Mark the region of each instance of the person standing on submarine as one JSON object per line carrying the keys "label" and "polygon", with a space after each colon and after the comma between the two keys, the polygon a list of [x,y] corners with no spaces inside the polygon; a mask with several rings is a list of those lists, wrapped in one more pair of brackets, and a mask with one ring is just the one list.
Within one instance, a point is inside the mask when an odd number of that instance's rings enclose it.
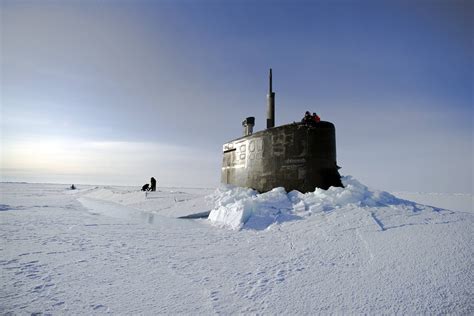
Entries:
{"label": "person standing on submarine", "polygon": [[149,190],[152,191],[156,191],[156,179],[153,177],[152,176],[150,181],[151,185]]}
{"label": "person standing on submarine", "polygon": [[313,119],[309,111],[306,111],[304,116],[301,122],[305,124],[311,124],[313,121]]}
{"label": "person standing on submarine", "polygon": [[320,121],[320,117],[314,112],[313,111],[312,118],[314,123],[319,123]]}

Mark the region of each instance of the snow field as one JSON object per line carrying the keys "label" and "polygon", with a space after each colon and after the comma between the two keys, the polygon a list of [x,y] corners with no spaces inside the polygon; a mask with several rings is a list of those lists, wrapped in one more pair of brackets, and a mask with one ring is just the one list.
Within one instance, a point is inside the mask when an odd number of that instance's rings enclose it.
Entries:
{"label": "snow field", "polygon": [[[422,205],[399,199],[388,193],[373,191],[350,178],[344,178],[346,188],[302,194],[279,189],[263,194],[236,188],[220,188],[216,191],[201,189],[160,190],[146,196],[131,189],[117,187],[97,188],[90,186],[73,192],[59,185],[25,184],[0,184],[0,287],[0,314],[29,314],[35,313],[68,314],[186,314],[190,315],[215,314],[424,314],[473,314],[473,213]],[[176,219],[173,213],[190,214],[206,210],[218,214],[222,221]],[[230,209],[246,216],[226,216]]]}

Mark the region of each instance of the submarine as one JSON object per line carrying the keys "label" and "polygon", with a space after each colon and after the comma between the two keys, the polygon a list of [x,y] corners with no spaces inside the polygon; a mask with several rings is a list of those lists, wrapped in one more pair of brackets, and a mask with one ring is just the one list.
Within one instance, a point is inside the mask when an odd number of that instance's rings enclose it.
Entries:
{"label": "submarine", "polygon": [[269,73],[269,91],[267,97],[267,114],[266,129],[254,133],[255,117],[248,117],[242,122],[243,130],[243,136],[239,138],[229,141],[223,145],[223,156],[221,174],[221,183],[255,189],[261,193],[269,191],[277,187],[284,187],[287,192],[297,190],[303,193],[314,191],[316,187],[327,190],[330,186],[343,187],[336,158],[336,144],[335,127],[333,123],[326,121],[321,121],[311,125],[296,122],[275,127],[275,93],[272,88],[272,68]]}

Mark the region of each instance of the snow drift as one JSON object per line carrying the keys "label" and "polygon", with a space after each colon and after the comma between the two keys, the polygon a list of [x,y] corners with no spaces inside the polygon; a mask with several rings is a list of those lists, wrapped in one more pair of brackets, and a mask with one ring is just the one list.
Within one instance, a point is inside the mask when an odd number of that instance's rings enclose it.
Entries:
{"label": "snow drift", "polygon": [[260,194],[256,191],[244,188],[229,186],[224,186],[216,190],[213,195],[207,197],[216,205],[209,215],[209,219],[214,225],[233,229],[265,229],[273,224],[293,220],[302,219],[316,213],[329,212],[342,208],[371,208],[397,206],[401,209],[413,212],[424,210],[431,211],[440,211],[434,208],[398,198],[388,192],[373,190],[362,184],[351,176],[346,176],[341,178],[345,188],[333,187],[327,190],[316,188],[314,192],[302,193],[298,191],[292,191],[288,193],[282,187],[276,188],[271,191]]}
{"label": "snow drift", "polygon": [[156,215],[174,218],[185,217],[192,218],[193,215],[199,214],[206,217],[212,208],[204,197],[213,191],[210,189],[200,189],[190,188],[177,190],[172,188],[162,188],[154,192],[144,192],[136,188],[112,187],[108,186],[106,187],[96,187],[93,189],[85,191],[85,194],[77,194],[81,197],[78,200],[87,208],[92,209],[98,213],[114,216],[114,213],[109,211],[114,204],[119,211],[115,212],[118,217],[122,217],[128,212],[127,218],[148,215]]}
{"label": "snow drift", "polygon": [[246,188],[231,186],[221,186],[213,192],[204,190],[186,189],[178,191],[160,190],[153,192],[141,192],[136,189],[129,189],[109,187],[98,187],[85,191],[78,199],[84,206],[93,212],[123,218],[145,218],[156,215],[177,218],[195,218],[208,216],[209,221],[212,225],[233,230],[249,229],[254,230],[264,230],[285,222],[307,219],[317,214],[328,214],[334,211],[341,215],[358,210],[367,215],[372,223],[376,224],[380,230],[386,230],[401,223],[410,225],[426,223],[436,221],[442,222],[444,217],[434,216],[434,212],[440,214],[448,211],[398,198],[388,192],[373,190],[362,184],[351,176],[346,176],[341,178],[345,188],[333,187],[327,190],[318,189],[304,194],[298,191],[286,192],[284,188],[280,187],[261,194],[254,190]]}

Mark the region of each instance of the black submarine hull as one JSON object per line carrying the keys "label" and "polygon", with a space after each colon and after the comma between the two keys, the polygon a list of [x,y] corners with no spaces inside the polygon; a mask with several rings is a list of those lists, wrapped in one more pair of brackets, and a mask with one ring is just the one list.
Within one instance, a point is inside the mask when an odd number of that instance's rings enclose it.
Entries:
{"label": "black submarine hull", "polygon": [[338,169],[336,158],[336,147],[335,128],[333,123],[322,121],[313,125],[307,125],[300,123],[295,123],[266,129],[231,141],[223,145],[223,160],[221,176],[221,183],[252,188],[260,192],[269,191],[276,187],[284,187],[286,191],[297,190],[303,193],[313,191],[317,188],[327,189],[332,186],[343,187]]}

